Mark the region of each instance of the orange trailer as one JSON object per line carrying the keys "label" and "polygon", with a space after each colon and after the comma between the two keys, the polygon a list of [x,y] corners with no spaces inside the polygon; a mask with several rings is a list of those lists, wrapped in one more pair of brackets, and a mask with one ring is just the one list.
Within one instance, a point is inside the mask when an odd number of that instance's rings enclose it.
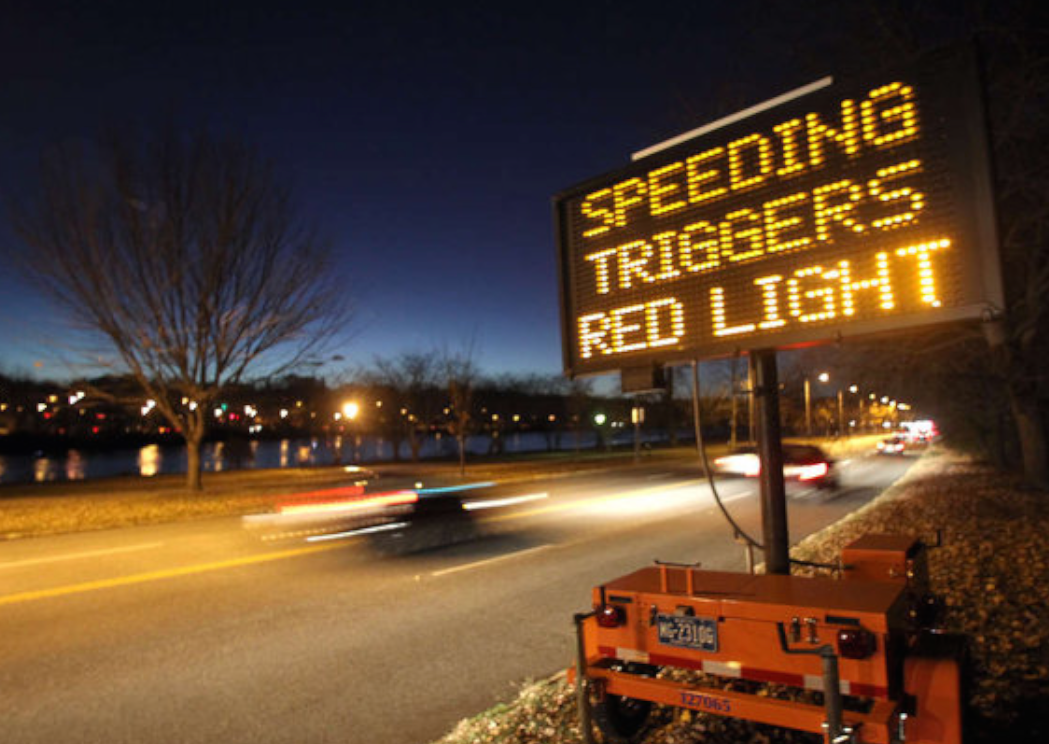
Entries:
{"label": "orange trailer", "polygon": [[[827,742],[961,744],[961,666],[965,640],[939,630],[940,602],[929,591],[925,544],[912,538],[870,534],[845,547],[838,578],[744,574],[701,570],[697,567],[656,563],[593,589],[593,611],[576,616],[578,645],[575,675],[585,736],[592,742],[594,721],[609,741],[634,743],[643,738],[653,703],[823,734]],[[772,696],[763,687],[769,684],[819,692],[815,702]],[[659,671],[669,668],[701,671],[700,683],[688,684],[660,677]],[[746,689],[723,689],[726,680],[747,680]]]}

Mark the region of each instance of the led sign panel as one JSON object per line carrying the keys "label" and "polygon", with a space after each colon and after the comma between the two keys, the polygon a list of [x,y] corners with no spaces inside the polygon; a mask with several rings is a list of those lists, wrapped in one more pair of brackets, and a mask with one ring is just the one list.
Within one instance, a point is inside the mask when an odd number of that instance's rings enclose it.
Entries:
{"label": "led sign panel", "polygon": [[775,348],[974,317],[1002,303],[982,108],[974,58],[964,49],[925,59],[920,65],[878,79],[830,82],[820,89],[670,147],[558,195],[554,202],[559,244],[565,367],[571,374],[586,374],[685,359],[709,358],[748,349]]}

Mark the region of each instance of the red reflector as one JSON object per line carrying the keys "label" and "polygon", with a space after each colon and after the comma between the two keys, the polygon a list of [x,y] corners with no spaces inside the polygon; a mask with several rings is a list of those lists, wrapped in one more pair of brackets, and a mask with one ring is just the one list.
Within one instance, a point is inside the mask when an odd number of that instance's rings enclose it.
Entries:
{"label": "red reflector", "polygon": [[838,647],[840,655],[844,658],[853,659],[865,659],[874,654],[877,648],[877,637],[872,633],[862,628],[839,629],[838,636]]}
{"label": "red reflector", "polygon": [[596,617],[598,625],[605,628],[614,628],[626,623],[626,613],[621,607],[606,604],[597,610]]}

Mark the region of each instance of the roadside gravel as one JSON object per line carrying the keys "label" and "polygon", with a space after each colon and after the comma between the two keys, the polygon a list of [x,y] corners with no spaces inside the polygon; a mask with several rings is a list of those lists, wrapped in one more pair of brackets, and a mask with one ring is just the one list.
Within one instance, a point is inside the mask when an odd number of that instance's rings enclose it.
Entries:
{"label": "roadside gravel", "polygon": [[[824,562],[836,560],[843,545],[868,532],[911,534],[933,543],[938,530],[942,530],[944,546],[930,552],[930,570],[933,589],[947,600],[947,629],[969,636],[972,658],[966,743],[1000,742],[1042,744],[1049,740],[1045,711],[1049,696],[1049,493],[1024,490],[1018,481],[950,451],[935,449],[927,452],[903,479],[863,509],[803,541],[791,551],[794,558]],[[574,744],[582,741],[573,692],[563,673],[552,678],[524,685],[517,699],[462,722],[436,744]],[[822,742],[822,738],[685,711],[664,711],[646,740],[652,744],[765,744],[769,742]]]}

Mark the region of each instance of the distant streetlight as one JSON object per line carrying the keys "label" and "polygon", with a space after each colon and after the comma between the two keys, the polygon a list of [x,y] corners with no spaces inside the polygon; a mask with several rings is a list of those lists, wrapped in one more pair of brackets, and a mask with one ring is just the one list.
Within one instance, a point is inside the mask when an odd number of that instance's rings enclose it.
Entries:
{"label": "distant streetlight", "polygon": [[645,409],[641,406],[633,406],[631,412],[631,417],[634,428],[634,458],[635,462],[639,460],[640,454],[640,428],[645,418]]}
{"label": "distant streetlight", "polygon": [[[811,404],[811,382],[809,378],[805,376],[804,383],[804,396],[805,410],[806,436],[813,436]],[[825,383],[829,381],[830,377],[827,372],[820,372],[817,377],[820,382]]]}
{"label": "distant streetlight", "polygon": [[605,437],[603,429],[601,428],[608,420],[607,416],[603,413],[596,413],[593,417],[593,421],[598,428],[597,429],[598,445],[607,450],[609,448],[609,444]]}
{"label": "distant streetlight", "polygon": [[[806,429],[807,436],[813,436],[812,417],[811,386],[810,380],[807,376],[804,380],[805,411]],[[845,432],[844,421],[844,403],[843,392],[840,385],[837,390],[838,416],[838,432],[840,437]],[[820,382],[825,384],[830,382],[832,376],[827,372],[822,372],[817,375],[816,379]]]}
{"label": "distant streetlight", "polygon": [[360,413],[360,404],[356,401],[351,400],[343,403],[342,412],[345,417],[350,423],[350,429],[353,435],[353,445],[352,458],[355,463],[359,459],[360,441],[360,435],[354,425]]}

